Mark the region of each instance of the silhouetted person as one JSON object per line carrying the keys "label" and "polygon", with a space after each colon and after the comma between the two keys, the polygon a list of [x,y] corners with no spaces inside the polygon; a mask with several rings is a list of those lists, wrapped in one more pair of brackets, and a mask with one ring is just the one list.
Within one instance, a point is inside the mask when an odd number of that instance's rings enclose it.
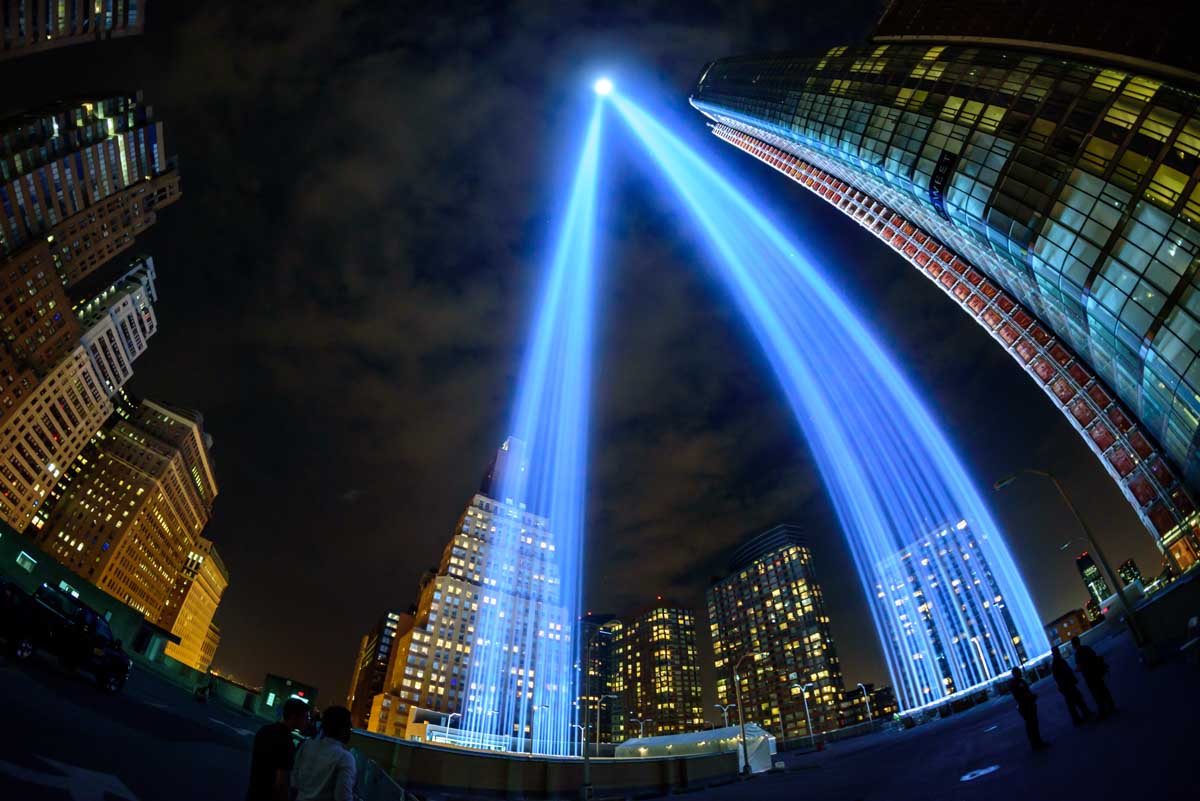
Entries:
{"label": "silhouetted person", "polygon": [[1025,680],[1019,667],[1013,667],[1012,672],[1012,678],[1010,688],[1019,712],[1025,723],[1026,734],[1033,749],[1040,750],[1048,745],[1041,738],[1037,714],[1036,697],[1029,685]]}
{"label": "silhouetted person", "polygon": [[1057,646],[1052,648],[1052,660],[1051,667],[1054,680],[1067,705],[1073,724],[1079,726],[1092,715],[1085,703],[1078,686],[1078,681],[1071,667],[1063,657]]}
{"label": "silhouetted person", "polygon": [[256,734],[253,745],[247,801],[290,801],[290,774],[294,765],[295,747],[292,732],[305,726],[308,720],[308,705],[299,698],[287,699],[283,707],[281,721],[265,725]]}
{"label": "silhouetted person", "polygon": [[1104,718],[1116,711],[1113,699],[1104,679],[1108,671],[1108,667],[1104,659],[1088,646],[1081,644],[1078,635],[1071,640],[1075,655],[1076,670],[1082,675],[1094,700],[1097,707],[1099,717]]}
{"label": "silhouetted person", "polygon": [[353,801],[357,769],[355,760],[347,746],[351,733],[351,720],[349,710],[339,705],[326,708],[322,721],[322,737],[303,742],[297,752],[291,783],[296,792],[296,801]]}

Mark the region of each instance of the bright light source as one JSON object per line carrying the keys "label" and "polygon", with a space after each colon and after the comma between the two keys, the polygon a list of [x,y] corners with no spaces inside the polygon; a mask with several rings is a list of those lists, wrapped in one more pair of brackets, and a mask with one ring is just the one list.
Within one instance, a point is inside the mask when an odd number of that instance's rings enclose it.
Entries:
{"label": "bright light source", "polygon": [[608,77],[600,77],[595,83],[593,87],[595,92],[599,95],[604,96],[610,95],[614,87],[613,83]]}

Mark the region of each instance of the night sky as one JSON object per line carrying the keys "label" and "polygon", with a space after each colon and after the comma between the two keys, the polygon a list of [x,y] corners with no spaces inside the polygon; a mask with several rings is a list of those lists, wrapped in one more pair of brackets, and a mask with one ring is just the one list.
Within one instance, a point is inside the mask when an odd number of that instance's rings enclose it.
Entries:
{"label": "night sky", "polygon": [[[877,13],[875,2],[404,3],[372,1],[167,3],[151,2],[146,36],[25,58],[0,66],[11,105],[140,86],[167,127],[168,152],[178,155],[184,193],[140,244],[159,266],[159,332],[135,367],[134,393],[201,409],[213,438],[220,493],[208,530],[232,574],[217,620],[223,636],[214,667],[257,685],[268,670],[319,685],[323,704],[343,701],[360,637],[384,609],[414,603],[420,574],[435,565],[505,428],[532,298],[575,133],[570,128],[602,68],[703,131],[704,121],[685,101],[705,62],[739,52],[786,49],[814,52],[862,38]],[[728,547],[777,521],[801,523],[811,537],[847,682],[888,681],[865,601],[806,447],[756,345],[709,273],[697,238],[645,174],[630,137],[612,123],[604,145],[607,221],[600,297],[586,588],[587,608],[620,613],[643,607],[660,594],[700,608],[710,577],[722,571]],[[991,496],[991,481],[1023,465],[1053,469],[1074,492],[1115,563],[1133,555],[1146,573],[1158,573],[1154,545],[1087,448],[1028,376],[946,296],[856,224],[788,180],[710,137],[707,155],[739,177],[824,258],[823,266],[897,354],[990,500],[1046,621],[1087,600],[1071,558],[1058,547],[1077,532],[1050,486],[1030,479]]]}

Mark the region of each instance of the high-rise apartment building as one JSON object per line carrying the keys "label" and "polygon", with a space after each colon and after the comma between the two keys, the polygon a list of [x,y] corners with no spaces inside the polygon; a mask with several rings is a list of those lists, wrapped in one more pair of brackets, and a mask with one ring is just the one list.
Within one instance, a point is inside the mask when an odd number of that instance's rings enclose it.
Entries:
{"label": "high-rise apartment building", "polygon": [[392,663],[396,641],[411,630],[414,620],[413,613],[394,610],[385,612],[367,634],[363,635],[355,663],[347,699],[347,707],[351,713],[352,726],[363,729],[369,728],[372,702],[376,695],[384,691],[389,668]]}
{"label": "high-rise apartment building", "polygon": [[3,15],[3,38],[0,44],[0,60],[11,58],[70,45],[140,34],[144,29],[146,0],[0,0],[0,11]]}
{"label": "high-rise apartment building", "polygon": [[175,625],[187,596],[189,554],[202,553],[200,534],[210,518],[217,487],[210,451],[211,441],[199,413],[150,400],[132,401],[121,391],[115,415],[67,471],[33,521],[31,531],[42,548],[79,575],[168,629]]}
{"label": "high-rise apartment building", "polygon": [[729,567],[730,574],[709,589],[706,596],[717,679],[717,694],[720,704],[737,703],[733,672],[737,669],[744,720],[788,738],[809,734],[804,704],[806,694],[814,732],[836,729],[843,683],[842,674],[810,548],[800,527],[780,524],[748,540],[735,551]]}
{"label": "high-rise apartment building", "polygon": [[[779,54],[721,59],[705,68],[690,102],[714,122],[714,134],[790,177],[870,230],[947,294],[1021,364],[1089,445],[1169,558],[1184,570],[1198,559],[1197,512],[1189,493],[1200,487],[1200,290],[1194,281],[1200,249],[1200,105],[1195,51],[1186,33],[1144,23],[1156,4],[1042,3],[1043,15],[1025,14],[1034,3],[968,3],[963,0],[899,0],[891,4],[873,39],[865,46],[839,46],[814,56]],[[1120,23],[1136,13],[1139,25]]]}
{"label": "high-rise apartment building", "polygon": [[1133,558],[1129,558],[1118,566],[1117,571],[1123,586],[1127,586],[1143,580],[1143,577]]}
{"label": "high-rise apartment building", "polygon": [[154,282],[156,275],[152,258],[143,257],[135,261],[130,270],[85,303],[80,303],[72,310],[83,329],[81,341],[88,353],[110,397],[133,376],[132,364],[147,348],[149,338],[157,331],[157,321],[152,304],[157,298]]}
{"label": "high-rise apartment building", "polygon": [[179,600],[170,607],[170,613],[160,617],[160,624],[180,638],[180,644],[169,643],[164,651],[167,655],[203,673],[208,671],[219,643],[219,631],[213,623],[213,618],[229,582],[229,575],[212,542],[198,536],[195,549],[190,551],[175,583],[175,596]]}
{"label": "high-rise apartment building", "polygon": [[1106,579],[1088,552],[1083,552],[1076,560],[1076,566],[1091,598],[1101,605],[1114,592],[1109,586]]}
{"label": "high-rise apartment building", "polygon": [[[470,687],[471,661],[478,645],[476,626],[481,604],[508,604],[505,608],[513,611],[507,635],[525,641],[531,649],[546,647],[540,641],[550,637],[564,648],[571,644],[561,639],[567,622],[565,611],[555,606],[552,592],[547,593],[537,612],[544,627],[536,631],[520,610],[527,608],[510,598],[501,599],[496,580],[487,580],[492,545],[498,541],[513,537],[520,545],[515,568],[517,589],[553,584],[558,578],[548,565],[547,555],[555,552],[554,539],[546,519],[518,505],[499,500],[481,491],[472,497],[444,551],[439,567],[422,579],[413,628],[394,642],[396,653],[385,682],[385,690],[372,699],[369,730],[403,738],[412,712],[427,710],[447,716],[479,711],[491,691],[486,687]],[[523,469],[523,443],[510,437],[501,447],[482,481],[482,488],[495,493],[505,469]],[[520,677],[520,691],[502,693],[503,703],[524,712],[524,724],[514,721],[511,736],[518,741],[530,735],[533,699],[530,690],[537,677]],[[482,744],[486,747],[511,748],[513,743],[507,736]]]}
{"label": "high-rise apartment building", "polygon": [[[611,668],[620,678],[610,686],[620,710],[615,731],[619,742],[643,733],[647,736],[675,734],[703,729],[704,714],[694,612],[677,604],[663,603],[661,597],[658,603],[615,629],[610,646]],[[635,720],[647,721],[643,728]],[[601,722],[605,705],[601,704]],[[605,739],[602,726],[601,743]]]}
{"label": "high-rise apartment building", "polygon": [[612,614],[595,614],[588,612],[581,621],[581,661],[587,667],[582,677],[579,692],[580,723],[589,727],[588,732],[589,742],[612,743],[623,742],[627,713],[625,705],[625,675],[622,670],[620,655],[622,651],[624,624]]}

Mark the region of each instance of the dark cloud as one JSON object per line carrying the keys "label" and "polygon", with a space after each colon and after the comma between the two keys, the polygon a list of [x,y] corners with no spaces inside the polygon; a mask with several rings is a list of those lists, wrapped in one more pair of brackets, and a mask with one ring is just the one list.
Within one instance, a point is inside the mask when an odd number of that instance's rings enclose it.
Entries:
{"label": "dark cloud", "polygon": [[[144,243],[160,264],[161,331],[137,368],[136,391],[203,409],[216,442],[221,494],[210,530],[233,574],[218,620],[224,636],[216,664],[255,682],[269,669],[317,683],[328,701],[343,694],[359,636],[381,609],[411,603],[420,573],[435,562],[504,429],[530,305],[571,151],[572,126],[590,75],[601,66],[655,94],[702,132],[704,122],[685,107],[687,92],[707,60],[732,53],[791,47],[814,50],[857,38],[874,17],[876,3],[405,3],[353,0],[269,4],[230,2],[153,5],[148,36],[26,60],[43,78],[25,89],[33,96],[77,94],[81,73],[94,90],[119,80],[143,86],[165,122],[184,177],[184,200],[166,211]],[[751,338],[708,275],[694,241],[613,124],[606,148],[606,217],[587,564],[589,607],[625,611],[663,593],[696,605],[728,547],[746,533],[784,519],[804,522],[812,533],[848,678],[881,679],[879,657],[854,574],[798,430]],[[734,168],[806,238],[909,369],[985,487],[991,476],[1026,463],[1048,464],[1095,500],[1096,515],[1118,544],[1148,562],[1146,538],[1087,452],[1030,381],[947,298],[859,228],[801,189],[712,142],[712,156]],[[1082,592],[1056,547],[1070,523],[1045,492],[1029,486],[997,504],[1047,617],[1082,601]]]}

